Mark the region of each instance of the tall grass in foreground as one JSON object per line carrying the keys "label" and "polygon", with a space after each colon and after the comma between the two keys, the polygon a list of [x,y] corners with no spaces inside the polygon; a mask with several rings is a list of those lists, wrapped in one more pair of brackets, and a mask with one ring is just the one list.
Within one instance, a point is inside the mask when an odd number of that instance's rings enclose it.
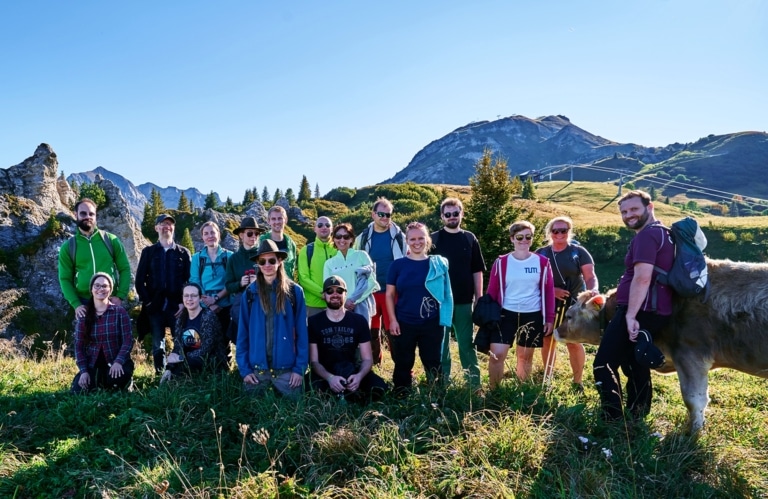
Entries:
{"label": "tall grass in foreground", "polygon": [[[138,356],[135,392],[70,396],[67,391],[76,369],[73,360],[53,351],[39,361],[3,353],[0,374],[0,497],[357,497],[362,498],[445,497],[760,497],[768,495],[768,381],[728,371],[711,374],[712,399],[705,433],[694,439],[682,433],[686,415],[675,377],[654,376],[654,406],[650,418],[638,424],[607,426],[597,421],[597,393],[590,387],[591,373],[586,374],[586,395],[571,393],[566,356],[562,346],[552,388],[542,389],[540,371],[529,384],[507,379],[495,393],[471,393],[463,383],[455,357],[453,383],[445,389],[419,385],[412,396],[403,400],[388,399],[363,407],[313,395],[293,403],[270,395],[260,400],[243,395],[236,373],[205,376],[159,386],[143,353]],[[383,376],[391,377],[391,365],[384,365]]]}

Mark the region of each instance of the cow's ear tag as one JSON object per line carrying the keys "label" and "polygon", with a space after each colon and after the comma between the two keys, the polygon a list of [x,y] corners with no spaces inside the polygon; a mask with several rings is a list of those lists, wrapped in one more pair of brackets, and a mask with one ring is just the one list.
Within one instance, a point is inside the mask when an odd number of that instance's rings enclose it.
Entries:
{"label": "cow's ear tag", "polygon": [[594,308],[599,309],[605,304],[605,297],[602,295],[597,295],[591,299],[590,302],[594,307]]}

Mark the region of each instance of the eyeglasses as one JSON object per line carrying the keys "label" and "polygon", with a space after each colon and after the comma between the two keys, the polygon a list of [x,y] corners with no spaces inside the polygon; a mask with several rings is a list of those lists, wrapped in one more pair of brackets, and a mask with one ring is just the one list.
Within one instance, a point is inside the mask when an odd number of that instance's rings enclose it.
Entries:
{"label": "eyeglasses", "polygon": [[315,225],[319,228],[323,227],[330,228],[332,224],[328,223],[319,222]]}
{"label": "eyeglasses", "polygon": [[570,229],[564,228],[553,228],[555,229],[551,229],[551,233],[554,234],[567,234],[569,230]]}
{"label": "eyeglasses", "polygon": [[349,240],[353,237],[352,236],[348,234],[336,234],[334,237],[334,239],[338,239]]}
{"label": "eyeglasses", "polygon": [[269,258],[259,259],[258,262],[259,265],[262,266],[269,264],[270,265],[274,265],[278,262],[277,258],[272,257],[274,258]]}
{"label": "eyeglasses", "polygon": [[198,294],[183,294],[183,299],[188,299],[199,298],[200,295]]}
{"label": "eyeglasses", "polygon": [[525,235],[518,234],[514,236],[514,239],[517,241],[523,241],[524,239],[528,241],[532,240],[533,236],[529,234]]}
{"label": "eyeglasses", "polygon": [[442,215],[446,218],[454,218],[459,217],[459,216],[461,212],[459,211],[454,211],[452,212],[446,212]]}
{"label": "eyeglasses", "polygon": [[95,289],[109,289],[111,285],[107,284],[93,284],[92,288],[93,287]]}
{"label": "eyeglasses", "polygon": [[245,231],[244,233],[246,237],[256,237],[259,233],[260,232],[254,231]]}
{"label": "eyeglasses", "polygon": [[80,211],[79,214],[80,217],[87,217],[94,218],[96,215],[96,213],[92,212],[84,211]]}
{"label": "eyeglasses", "polygon": [[393,213],[385,212],[379,212],[381,211],[375,213],[380,218],[390,218],[392,214]]}
{"label": "eyeglasses", "polygon": [[324,290],[324,294],[331,295],[336,294],[341,295],[345,293],[347,291],[343,288],[339,287],[332,288],[330,287]]}

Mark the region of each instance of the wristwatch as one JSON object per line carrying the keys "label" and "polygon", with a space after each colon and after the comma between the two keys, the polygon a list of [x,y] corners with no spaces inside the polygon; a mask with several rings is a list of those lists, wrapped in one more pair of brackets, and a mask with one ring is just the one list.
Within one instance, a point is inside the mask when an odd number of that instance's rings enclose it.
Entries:
{"label": "wristwatch", "polygon": [[216,303],[218,302],[220,298],[218,294],[217,294],[215,295],[214,296],[214,302]]}

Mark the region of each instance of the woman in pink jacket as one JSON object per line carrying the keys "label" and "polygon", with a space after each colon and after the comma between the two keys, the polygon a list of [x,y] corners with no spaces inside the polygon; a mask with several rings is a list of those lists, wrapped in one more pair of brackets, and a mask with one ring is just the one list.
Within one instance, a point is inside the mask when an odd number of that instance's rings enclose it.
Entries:
{"label": "woman in pink jacket", "polygon": [[543,346],[545,338],[552,334],[555,311],[555,301],[553,279],[549,259],[530,251],[535,227],[527,221],[518,221],[510,226],[510,236],[515,250],[507,254],[500,256],[494,263],[491,270],[487,292],[502,308],[501,330],[492,334],[491,339],[489,362],[489,382],[492,389],[497,387],[503,376],[506,357],[512,343],[516,340],[516,375],[521,381],[527,379],[531,372],[534,350]]}

